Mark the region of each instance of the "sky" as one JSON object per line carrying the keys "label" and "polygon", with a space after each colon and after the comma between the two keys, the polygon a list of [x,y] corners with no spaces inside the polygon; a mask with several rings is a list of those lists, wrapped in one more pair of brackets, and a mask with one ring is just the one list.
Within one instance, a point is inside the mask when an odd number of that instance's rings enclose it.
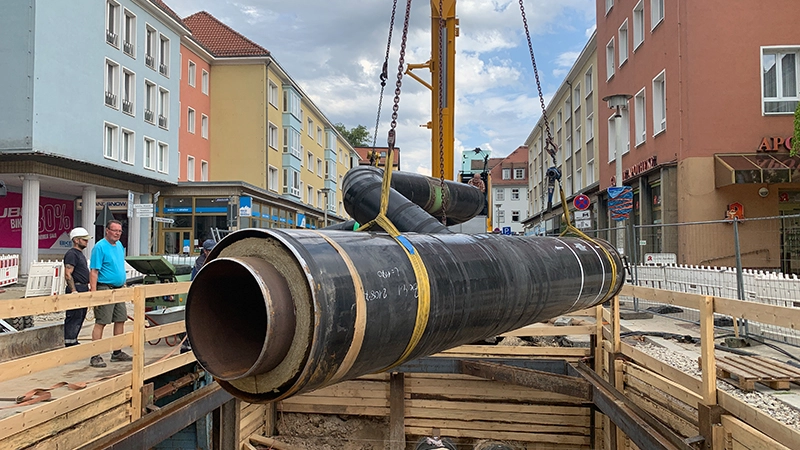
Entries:
{"label": "sky", "polygon": [[[349,129],[362,124],[374,135],[381,87],[379,77],[385,57],[393,0],[165,0],[182,18],[199,11],[206,11],[267,50],[332,123],[342,123]],[[504,157],[522,145],[542,113],[518,1],[500,0],[458,0],[456,6],[460,35],[456,40],[455,170],[459,171],[462,151],[478,147],[491,151],[492,157]],[[595,0],[525,0],[524,5],[542,87],[546,102],[554,94],[595,29]],[[402,170],[439,177],[439,161],[431,162],[431,131],[419,126],[431,120],[430,91],[408,76],[403,76],[396,131]],[[430,58],[430,1],[412,1],[405,57],[405,63],[423,63]],[[407,1],[398,0],[389,63],[389,81],[384,95],[376,146],[386,146],[398,66],[402,26]],[[431,80],[428,70],[415,70],[423,79]]]}

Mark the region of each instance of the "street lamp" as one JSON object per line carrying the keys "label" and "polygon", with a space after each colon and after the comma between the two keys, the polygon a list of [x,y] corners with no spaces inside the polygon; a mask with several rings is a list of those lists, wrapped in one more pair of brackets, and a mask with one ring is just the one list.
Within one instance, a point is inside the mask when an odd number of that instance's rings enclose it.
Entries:
{"label": "street lamp", "polygon": [[[622,165],[621,161],[622,157],[622,138],[621,134],[622,126],[622,121],[621,108],[627,108],[628,102],[632,95],[628,94],[617,94],[605,97],[602,100],[608,102],[609,109],[615,109],[614,119],[615,129],[615,187],[622,187]],[[624,248],[624,243],[622,233],[616,232],[617,249],[620,250]]]}
{"label": "street lamp", "polygon": [[324,227],[328,227],[328,207],[329,201],[328,196],[331,189],[327,187],[321,188],[321,192],[323,192],[325,197],[325,201],[323,206],[324,214]]}

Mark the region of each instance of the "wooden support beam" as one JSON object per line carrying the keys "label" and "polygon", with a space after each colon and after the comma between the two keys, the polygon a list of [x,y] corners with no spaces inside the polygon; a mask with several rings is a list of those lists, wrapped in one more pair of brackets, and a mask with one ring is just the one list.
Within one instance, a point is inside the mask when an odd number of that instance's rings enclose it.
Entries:
{"label": "wooden support beam", "polygon": [[234,449],[240,444],[240,423],[241,399],[233,398],[223,404],[212,412],[212,450],[221,450]]}
{"label": "wooden support beam", "polygon": [[405,378],[403,373],[392,373],[390,377],[390,391],[389,395],[390,405],[389,431],[390,447],[391,450],[405,450]]}
{"label": "wooden support beam", "polygon": [[705,405],[712,406],[717,404],[717,399],[716,392],[717,388],[716,381],[716,365],[714,349],[714,326],[713,322],[714,314],[714,298],[710,296],[705,296],[699,306],[700,313],[701,343],[702,389],[703,401]]}
{"label": "wooden support beam", "polygon": [[603,305],[598,305],[595,309],[595,318],[596,322],[594,356],[594,370],[598,373],[602,373],[603,342]]}
{"label": "wooden support beam", "polygon": [[613,345],[614,353],[620,353],[620,307],[619,296],[615,296],[613,300]]}
{"label": "wooden support beam", "polygon": [[144,333],[145,323],[145,291],[143,287],[138,286],[134,288],[134,307],[133,336],[132,349],[133,347],[132,375],[132,389],[133,395],[131,405],[131,420],[135,421],[142,417],[142,389],[144,382],[143,376],[144,370],[145,337]]}
{"label": "wooden support beam", "polygon": [[590,401],[592,397],[590,384],[584,380],[574,377],[527,369],[502,364],[474,361],[461,361],[461,373],[491,380],[504,382],[544,391],[557,393]]}

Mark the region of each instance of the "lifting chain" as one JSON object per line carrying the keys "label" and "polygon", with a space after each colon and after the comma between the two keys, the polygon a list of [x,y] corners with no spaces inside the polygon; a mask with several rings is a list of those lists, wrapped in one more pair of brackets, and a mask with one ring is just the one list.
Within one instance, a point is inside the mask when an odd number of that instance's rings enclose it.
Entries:
{"label": "lifting chain", "polygon": [[387,44],[385,55],[385,59],[383,63],[382,70],[380,75],[381,85],[375,128],[373,136],[373,141],[372,150],[369,154],[370,165],[377,166],[379,159],[376,155],[376,145],[379,126],[382,107],[382,103],[387,79],[388,79],[388,67],[391,44],[396,12],[397,0],[393,0]]}
{"label": "lifting chain", "polygon": [[[391,118],[390,129],[388,137],[388,148],[390,152],[394,149],[396,140],[396,130],[399,105],[402,82],[405,55],[411,4],[411,0],[407,0],[407,3],[404,20],[399,58],[397,78]],[[393,161],[386,160],[386,164],[390,171],[393,166]]]}
{"label": "lifting chain", "polygon": [[446,208],[449,200],[446,194],[445,180],[444,157],[443,112],[444,96],[443,92],[444,88],[444,74],[442,69],[445,65],[443,60],[446,56],[444,53],[444,42],[447,38],[447,32],[445,28],[445,23],[443,7],[443,0],[439,0],[438,43],[438,65],[437,69],[438,79],[438,133],[440,173],[440,187],[442,199],[441,212],[441,223],[445,226],[447,226]]}

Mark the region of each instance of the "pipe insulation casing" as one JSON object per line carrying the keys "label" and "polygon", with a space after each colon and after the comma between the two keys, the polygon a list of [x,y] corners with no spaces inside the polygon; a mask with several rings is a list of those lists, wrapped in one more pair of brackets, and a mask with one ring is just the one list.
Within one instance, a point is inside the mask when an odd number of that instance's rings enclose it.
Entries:
{"label": "pipe insulation casing", "polygon": [[[573,238],[446,234],[403,234],[398,241],[387,234],[300,230],[248,229],[230,234],[217,245],[189,289],[186,314],[187,332],[197,359],[231,394],[251,402],[269,402],[390,368],[403,362],[494,336],[566,313],[594,306],[616,295],[623,283],[623,275],[611,267],[623,267],[618,253],[606,241]],[[428,279],[417,279],[408,251],[419,255]],[[420,282],[430,285],[429,300],[420,299]]]}

